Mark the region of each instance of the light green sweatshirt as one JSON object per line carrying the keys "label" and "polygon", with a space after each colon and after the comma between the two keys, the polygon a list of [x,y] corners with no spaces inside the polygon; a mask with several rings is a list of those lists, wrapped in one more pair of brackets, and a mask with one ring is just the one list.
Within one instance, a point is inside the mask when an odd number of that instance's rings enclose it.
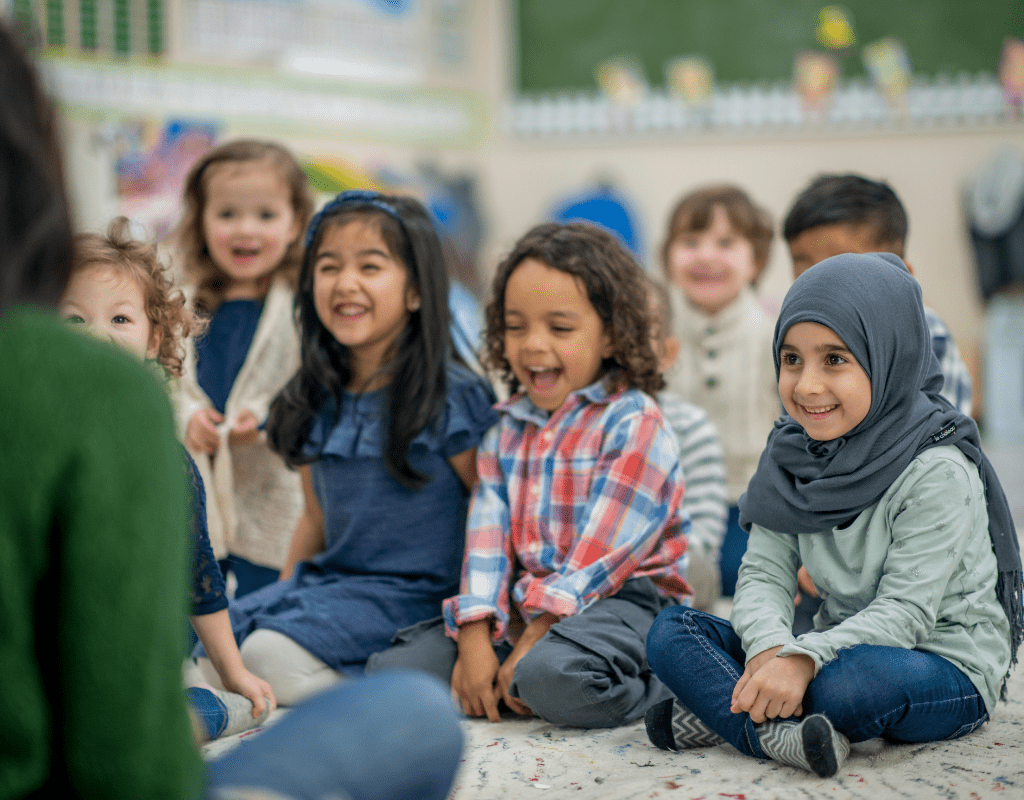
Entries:
{"label": "light green sweatshirt", "polygon": [[[740,570],[731,620],[749,658],[769,648],[782,645],[779,655],[806,654],[814,660],[816,672],[843,648],[865,643],[923,650],[941,655],[962,670],[977,688],[991,713],[1010,660],[1009,625],[996,596],[997,563],[991,544],[984,491],[977,468],[955,446],[933,447],[915,458],[875,505],[862,512],[847,528],[814,534],[786,534],[753,525]],[[797,570],[803,563],[823,598],[813,631],[795,638],[791,633]]]}

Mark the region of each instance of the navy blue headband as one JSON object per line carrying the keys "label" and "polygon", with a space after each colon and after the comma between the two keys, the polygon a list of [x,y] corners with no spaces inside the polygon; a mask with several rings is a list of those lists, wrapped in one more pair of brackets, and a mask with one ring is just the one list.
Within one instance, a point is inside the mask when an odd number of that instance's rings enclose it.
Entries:
{"label": "navy blue headband", "polygon": [[385,200],[385,196],[378,192],[366,190],[349,190],[339,194],[314,215],[309,224],[305,239],[305,249],[308,250],[312,245],[324,217],[331,214],[348,205],[370,205],[386,213],[397,221],[404,227],[404,221],[398,212]]}

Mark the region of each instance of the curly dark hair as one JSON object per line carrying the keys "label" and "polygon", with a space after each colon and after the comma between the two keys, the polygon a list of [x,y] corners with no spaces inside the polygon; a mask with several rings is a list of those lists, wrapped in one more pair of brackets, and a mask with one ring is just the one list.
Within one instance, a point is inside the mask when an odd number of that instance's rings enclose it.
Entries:
{"label": "curly dark hair", "polygon": [[[179,250],[187,279],[196,286],[195,300],[198,310],[211,316],[222,302],[229,278],[213,261],[208,250],[203,229],[203,216],[206,205],[209,178],[218,167],[228,164],[265,163],[278,172],[289,188],[292,208],[301,233],[308,224],[315,205],[306,175],[288,150],[273,142],[243,139],[227,142],[211,150],[193,165],[186,179],[183,194],[184,212],[182,220],[171,235]],[[296,286],[303,259],[302,233],[287,248],[282,260],[272,274],[285,276],[292,287]]]}
{"label": "curly dark hair", "polygon": [[81,233],[75,236],[72,275],[94,266],[107,266],[137,282],[143,290],[146,312],[151,328],[151,334],[160,334],[160,340],[157,359],[172,377],[179,377],[182,372],[185,338],[198,334],[206,325],[197,319],[188,306],[184,294],[175,287],[169,269],[160,264],[155,246],[133,238],[130,233],[130,221],[122,216],[111,221],[107,234]]}
{"label": "curly dark hair", "polygon": [[674,241],[685,234],[704,231],[711,226],[714,209],[719,206],[724,210],[733,229],[752,244],[755,272],[752,283],[756,285],[769,261],[774,230],[770,214],[754,202],[747,193],[738,187],[730,185],[713,185],[699,188],[685,195],[677,204],[671,213],[667,236],[661,252],[665,275],[669,278],[669,250]]}
{"label": "curly dark hair", "polygon": [[650,319],[647,298],[647,279],[642,269],[618,239],[603,229],[586,223],[546,223],[534,227],[521,238],[498,268],[493,281],[491,299],[486,309],[485,359],[488,367],[498,371],[512,393],[518,392],[520,385],[505,355],[505,323],[504,306],[506,285],[512,273],[526,259],[536,259],[549,267],[573,276],[580,282],[612,341],[613,353],[602,363],[602,371],[616,387],[631,387],[652,394],[665,387],[650,340]]}

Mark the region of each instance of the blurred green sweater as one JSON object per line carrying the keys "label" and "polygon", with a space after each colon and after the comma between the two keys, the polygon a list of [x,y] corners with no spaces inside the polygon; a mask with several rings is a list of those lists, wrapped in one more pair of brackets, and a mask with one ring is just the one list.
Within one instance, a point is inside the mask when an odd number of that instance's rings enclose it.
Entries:
{"label": "blurred green sweater", "polygon": [[160,386],[124,353],[73,332],[51,312],[19,311],[0,316],[0,674],[4,691],[0,707],[0,800],[41,794],[93,798],[197,798],[202,792],[205,771],[192,739],[179,675],[185,645],[186,591],[191,545],[181,453],[174,439],[170,408]]}

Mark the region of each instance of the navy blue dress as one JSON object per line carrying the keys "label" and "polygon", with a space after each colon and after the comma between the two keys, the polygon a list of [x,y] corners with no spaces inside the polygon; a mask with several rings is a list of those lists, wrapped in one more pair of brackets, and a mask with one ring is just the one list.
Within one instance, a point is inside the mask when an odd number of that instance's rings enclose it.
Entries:
{"label": "navy blue dress", "polygon": [[229,603],[226,592],[225,580],[213,552],[207,525],[205,493],[201,477],[193,459],[183,446],[181,449],[187,474],[191,484],[191,523],[194,541],[192,578],[190,590],[190,615],[195,616],[211,614],[228,607]]}
{"label": "navy blue dress", "polygon": [[292,639],[337,671],[360,675],[370,654],[387,648],[397,630],[440,614],[443,599],[458,593],[469,494],[447,459],[477,446],[485,431],[497,421],[493,394],[482,378],[459,366],[449,364],[447,406],[437,423],[419,434],[410,445],[408,455],[411,466],[432,479],[420,490],[406,489],[389,474],[382,458],[382,411],[386,410],[387,388],[361,395],[344,394],[339,423],[331,428],[333,404],[323,410],[311,430],[309,447],[323,455],[311,465],[313,485],[324,515],[325,551],[298,565],[292,578],[269,586],[234,603],[229,610],[238,643],[256,628],[275,630]]}

